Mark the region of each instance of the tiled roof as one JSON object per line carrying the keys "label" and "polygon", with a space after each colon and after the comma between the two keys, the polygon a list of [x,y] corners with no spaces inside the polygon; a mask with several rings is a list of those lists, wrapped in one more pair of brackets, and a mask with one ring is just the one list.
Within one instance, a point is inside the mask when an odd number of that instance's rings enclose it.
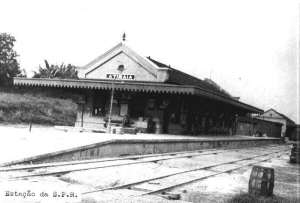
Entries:
{"label": "tiled roof", "polygon": [[207,89],[213,91],[214,91],[225,96],[232,98],[232,96],[220,87],[217,86],[214,81],[209,82],[209,79],[203,80],[200,79],[183,72],[171,67],[170,65],[167,65],[154,59],[150,57],[147,57],[147,60],[148,59],[159,67],[164,68],[169,68],[170,72],[169,73],[169,78],[167,82],[169,83],[185,85],[191,85],[196,86]]}

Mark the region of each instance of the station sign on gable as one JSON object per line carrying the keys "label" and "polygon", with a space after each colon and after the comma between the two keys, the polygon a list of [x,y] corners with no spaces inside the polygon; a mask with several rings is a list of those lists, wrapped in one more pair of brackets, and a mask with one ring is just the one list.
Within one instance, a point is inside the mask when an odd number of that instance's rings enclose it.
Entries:
{"label": "station sign on gable", "polygon": [[100,79],[115,80],[140,81],[155,81],[157,80],[155,71],[152,72],[145,68],[142,63],[141,63],[136,59],[124,53],[121,53],[114,56],[108,60],[99,65],[95,65],[95,68],[91,70],[92,71],[86,73],[85,77],[87,78]]}
{"label": "station sign on gable", "polygon": [[106,78],[108,79],[117,80],[135,80],[135,75],[133,74],[106,74]]}

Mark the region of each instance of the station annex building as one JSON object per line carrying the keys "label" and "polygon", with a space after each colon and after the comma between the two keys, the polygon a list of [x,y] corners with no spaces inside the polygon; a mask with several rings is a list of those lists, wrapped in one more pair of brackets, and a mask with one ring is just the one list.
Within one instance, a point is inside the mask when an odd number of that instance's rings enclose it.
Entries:
{"label": "station annex building", "polygon": [[98,57],[85,66],[78,69],[79,79],[57,79],[35,78],[14,78],[14,85],[29,88],[36,87],[46,89],[65,91],[81,95],[75,126],[80,126],[85,128],[104,129],[108,126],[122,126],[128,129],[133,128],[146,133],[180,134],[215,135],[231,135],[236,133],[236,121],[238,116],[244,117],[252,113],[259,114],[264,112],[260,109],[242,102],[232,96],[211,80],[208,79],[202,80],[182,72],[167,65],[148,57],[143,57],[131,49],[123,42],[122,42]]}

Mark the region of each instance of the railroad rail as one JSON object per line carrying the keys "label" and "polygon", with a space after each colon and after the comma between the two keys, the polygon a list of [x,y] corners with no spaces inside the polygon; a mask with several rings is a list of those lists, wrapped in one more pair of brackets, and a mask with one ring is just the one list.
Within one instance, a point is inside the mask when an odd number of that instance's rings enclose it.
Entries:
{"label": "railroad rail", "polygon": [[[198,178],[197,178],[182,182],[183,183],[176,184],[166,187],[151,191],[141,194],[138,196],[143,196],[148,195],[155,194],[171,190],[172,189],[185,185],[189,184],[212,177],[226,173],[228,173],[242,168],[266,161],[267,161],[274,158],[275,157],[270,157],[272,158],[268,158],[261,160],[257,161],[257,162],[246,164],[236,167],[232,169],[225,170],[220,172],[217,172],[213,174]],[[279,153],[278,151],[277,153]]]}
{"label": "railroad rail", "polygon": [[[48,168],[62,166],[74,165],[85,164],[95,163],[106,162],[115,161],[126,160],[130,159],[135,160],[145,158],[157,157],[162,156],[172,156],[180,154],[194,153],[198,153],[214,151],[227,150],[238,150],[242,148],[237,147],[239,148],[232,148],[204,149],[200,150],[186,151],[172,152],[155,154],[137,155],[127,156],[115,158],[105,158],[95,159],[85,160],[75,161],[59,162],[40,164],[36,164],[30,165],[28,164],[24,165],[20,165],[6,166],[0,167],[0,172],[18,171],[25,170],[33,170],[41,168]],[[268,147],[275,147],[279,145],[277,145],[268,145]],[[254,147],[246,147],[242,149],[252,148],[256,148]]]}
{"label": "railroad rail", "polygon": [[[149,182],[155,180],[159,180],[173,176],[190,173],[191,172],[197,171],[204,170],[215,167],[230,164],[235,164],[242,161],[254,159],[259,157],[268,156],[268,155],[280,153],[286,151],[290,151],[287,149],[283,149],[285,150],[279,150],[274,152],[262,154],[263,155],[257,155],[244,158],[235,160],[233,161],[219,163],[188,170],[184,170],[184,171],[167,174],[168,175],[159,176],[138,181],[126,184],[113,187],[104,188],[91,191],[89,191],[82,193],[83,195],[108,190],[113,190],[125,188],[129,188],[133,186],[139,185],[143,183]],[[227,170],[222,172],[217,172],[213,175],[210,175],[199,178],[194,179],[189,181],[174,185],[154,191],[151,191],[143,194],[143,195],[159,193],[160,192],[165,191],[169,189],[175,188],[175,187],[190,183],[213,176],[239,169],[240,168],[250,165],[268,160],[273,158],[275,157],[271,157],[271,158],[264,159],[254,163],[244,165],[237,167],[234,169]]]}
{"label": "railroad rail", "polygon": [[[16,179],[34,177],[42,176],[61,175],[66,174],[71,172],[75,172],[89,170],[104,168],[121,166],[138,164],[155,162],[182,158],[193,157],[207,155],[216,154],[224,152],[240,150],[241,149],[233,148],[235,149],[229,148],[231,149],[222,149],[212,150],[208,152],[202,152],[203,150],[192,151],[186,152],[179,152],[179,154],[183,154],[185,155],[173,156],[177,154],[176,153],[172,153],[156,155],[142,156],[133,156],[116,159],[107,160],[103,160],[87,162],[87,161],[83,162],[83,164],[93,163],[97,163],[109,161],[118,161],[123,160],[138,159],[142,159],[165,156],[171,156],[169,157],[163,158],[159,158],[148,160],[144,160],[132,162],[118,163],[106,165],[96,166],[87,167],[83,168],[70,169],[66,170],[61,170],[49,172],[46,172],[35,174],[26,175],[18,176],[10,178],[11,180]],[[11,171],[20,170],[31,170],[35,167],[31,167],[15,169],[11,169]],[[59,165],[60,166],[71,165],[73,164],[67,163],[63,164]],[[58,165],[49,166],[45,167],[57,167]],[[272,146],[268,148],[275,148],[277,147],[272,145]],[[248,148],[255,149],[255,147],[254,147],[250,147]],[[9,168],[4,171],[9,171]],[[80,164],[78,161],[76,164]],[[41,166],[37,166],[40,167],[41,169]],[[198,152],[201,151],[200,153]]]}
{"label": "railroad rail", "polygon": [[[204,152],[204,150],[196,150],[192,151],[186,151],[174,152],[155,154],[139,155],[125,156],[121,158],[120,157],[116,158],[105,158],[88,160],[74,161],[62,162],[54,163],[40,164],[16,166],[10,167],[12,166],[0,167],[0,172],[18,171],[25,170],[32,170],[42,168],[48,168],[62,166],[74,165],[87,164],[93,163],[108,162],[114,161],[129,160],[135,160],[139,159],[155,157],[164,156],[172,156],[180,154],[195,153],[200,153]],[[220,148],[218,149],[209,149],[205,150],[205,152],[215,151],[224,150],[236,150],[240,148]],[[269,145],[272,146],[277,146],[275,145]]]}

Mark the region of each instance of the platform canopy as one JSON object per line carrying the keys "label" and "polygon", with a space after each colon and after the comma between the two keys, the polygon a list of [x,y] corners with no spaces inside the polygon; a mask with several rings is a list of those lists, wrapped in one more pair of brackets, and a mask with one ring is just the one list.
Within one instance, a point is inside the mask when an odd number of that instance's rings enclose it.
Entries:
{"label": "platform canopy", "polygon": [[220,93],[207,89],[202,88],[198,86],[186,85],[170,84],[158,82],[148,82],[128,81],[110,80],[88,79],[59,79],[37,78],[14,78],[14,86],[40,87],[68,88],[84,89],[103,90],[111,90],[113,87],[115,90],[126,91],[140,92],[151,93],[161,93],[174,94],[189,95],[200,96],[208,98],[227,103],[253,113],[262,113],[263,111],[257,108],[234,99],[230,97]]}

